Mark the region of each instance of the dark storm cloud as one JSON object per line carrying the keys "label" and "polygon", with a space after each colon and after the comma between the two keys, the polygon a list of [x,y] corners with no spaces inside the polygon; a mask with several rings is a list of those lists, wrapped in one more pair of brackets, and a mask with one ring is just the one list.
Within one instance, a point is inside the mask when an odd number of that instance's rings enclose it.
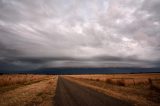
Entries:
{"label": "dark storm cloud", "polygon": [[1,66],[6,69],[10,69],[13,68],[18,69],[48,67],[73,66],[138,66],[147,67],[158,66],[160,59],[160,14],[160,0],[93,0],[92,2],[89,0],[46,0],[0,0],[0,60]]}

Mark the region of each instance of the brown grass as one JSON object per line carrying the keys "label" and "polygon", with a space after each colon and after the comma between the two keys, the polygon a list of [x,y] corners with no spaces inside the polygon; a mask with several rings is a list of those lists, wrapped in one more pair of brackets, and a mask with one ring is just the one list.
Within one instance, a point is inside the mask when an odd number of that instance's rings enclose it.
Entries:
{"label": "brown grass", "polygon": [[28,82],[36,81],[47,78],[47,75],[26,75],[28,74],[24,75],[20,75],[16,74],[18,75],[0,75],[0,87],[12,85],[19,84],[30,83]]}
{"label": "brown grass", "polygon": [[160,102],[160,74],[158,73],[154,73],[156,74],[118,74],[100,75],[71,75],[67,78],[70,78],[70,80],[74,81],[87,87],[93,88],[94,89],[107,95],[123,100],[130,102],[137,106],[159,106]]}
{"label": "brown grass", "polygon": [[[1,81],[1,85],[0,88],[5,88],[5,89],[9,86],[13,86],[12,85],[13,83],[15,87],[16,85],[17,87],[13,89],[14,88],[10,88],[10,90],[4,90],[6,91],[4,92],[0,92],[1,97],[0,98],[0,106],[54,106],[54,102],[53,97],[54,97],[57,83],[57,76],[51,75],[2,75],[0,78],[3,79],[4,82]],[[18,84],[20,85],[17,86],[17,83]],[[23,84],[26,83],[28,84]],[[22,85],[24,86],[21,86]]]}
{"label": "brown grass", "polygon": [[71,78],[72,77],[83,79],[85,79],[97,81],[101,81],[111,84],[122,86],[140,86],[138,85],[149,86],[147,85],[157,87],[159,84],[160,86],[160,74],[156,73],[158,74],[114,74],[98,75],[76,75],[72,76],[71,74]]}

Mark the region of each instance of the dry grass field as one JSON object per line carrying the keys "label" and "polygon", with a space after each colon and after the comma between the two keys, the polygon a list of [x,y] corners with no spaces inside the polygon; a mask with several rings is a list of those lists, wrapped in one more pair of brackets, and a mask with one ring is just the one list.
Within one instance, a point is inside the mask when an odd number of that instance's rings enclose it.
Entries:
{"label": "dry grass field", "polygon": [[0,78],[0,96],[1,94],[0,101],[0,106],[52,106],[54,105],[53,96],[54,98],[57,82],[57,76],[49,75],[1,75]]}
{"label": "dry grass field", "polygon": [[72,76],[71,74],[71,78],[72,77],[83,79],[93,80],[97,81],[101,81],[112,84],[116,85],[125,86],[131,86],[144,85],[157,86],[157,88],[159,88],[160,82],[160,74],[154,73],[152,74],[114,74],[98,75],[76,75]]}
{"label": "dry grass field", "polygon": [[70,79],[75,81],[78,83],[91,88],[95,89],[100,92],[102,92],[113,97],[123,100],[131,102],[136,105],[139,106],[159,106],[160,104],[160,75],[159,73],[156,73],[152,74],[114,74],[98,75],[100,74],[94,75],[70,75],[66,77],[70,77]]}
{"label": "dry grass field", "polygon": [[[60,99],[62,99],[62,103],[66,103],[65,105],[63,106],[71,106],[67,103],[74,102],[75,100],[79,101],[81,98],[80,103],[84,105],[86,98],[83,102],[84,94],[91,101],[95,99],[97,101],[96,96],[91,96],[98,93],[95,92],[98,92],[106,95],[108,100],[108,96],[117,99],[117,100],[111,99],[110,103],[114,103],[118,100],[120,100],[129,103],[133,104],[135,106],[159,106],[160,104],[160,75],[159,73],[156,73],[152,74],[108,74],[98,75],[100,74],[94,75],[63,75],[59,77],[60,76],[52,75],[38,75],[26,74],[18,75],[20,74],[10,75],[0,75],[0,106],[52,106],[56,105],[57,102],[61,104]],[[76,98],[78,94],[79,98]],[[76,92],[81,92],[79,93],[74,93]],[[89,103],[93,103],[91,102],[86,102]],[[106,99],[101,98],[104,100]],[[57,98],[59,99],[54,99]]]}
{"label": "dry grass field", "polygon": [[24,75],[20,75],[16,74],[18,75],[14,74],[16,75],[1,75],[0,78],[0,87],[5,86],[13,85],[18,84],[22,84],[31,82],[35,81],[33,82],[38,81],[40,80],[49,77],[46,75],[29,75],[25,74],[27,75],[22,74]]}

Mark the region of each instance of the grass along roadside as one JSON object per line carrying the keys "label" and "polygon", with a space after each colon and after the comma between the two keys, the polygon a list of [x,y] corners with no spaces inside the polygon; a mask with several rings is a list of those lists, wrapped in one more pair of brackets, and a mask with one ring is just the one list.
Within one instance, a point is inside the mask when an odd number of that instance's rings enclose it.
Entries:
{"label": "grass along roadside", "polygon": [[159,84],[160,86],[160,73],[142,73],[140,74],[98,74],[92,75],[94,74],[88,75],[69,75],[72,77],[83,79],[93,80],[97,81],[101,81],[111,84],[122,86],[132,86],[147,85],[154,86],[154,88],[160,89]]}
{"label": "grass along roadside", "polygon": [[0,106],[27,106],[25,105],[32,106],[53,106],[54,104],[53,98],[55,94],[56,85],[57,81],[57,76],[53,76],[53,77],[47,80],[45,80],[35,83],[21,87],[17,88],[18,89],[11,90],[2,94],[1,95],[0,102]]}
{"label": "grass along roadside", "polygon": [[54,98],[57,85],[57,78],[58,80],[57,76],[56,78],[51,80],[49,82],[48,81],[46,86],[44,91],[43,89],[43,92],[40,92],[36,94],[36,96],[25,106],[38,106],[36,105],[41,106],[54,106],[55,104]]}
{"label": "grass along roadside", "polygon": [[41,79],[43,79],[49,76],[50,75],[41,75],[27,74],[3,74],[5,75],[0,75],[0,87],[11,85],[18,84],[22,84],[26,82],[33,81]]}
{"label": "grass along roadside", "polygon": [[0,94],[4,93],[8,91],[13,90],[17,88],[21,87],[32,84],[37,83],[41,81],[48,80],[54,77],[50,76],[49,77],[45,77],[34,79],[36,80],[31,80],[25,81],[22,83],[17,83],[4,86],[0,86]]}
{"label": "grass along roadside", "polygon": [[106,83],[101,81],[97,81],[85,79],[81,79],[70,77],[65,77],[68,79],[75,82],[87,87],[92,88],[90,89],[95,89],[96,91],[101,92],[107,95],[114,97],[118,99],[124,100],[132,103],[136,106],[159,106],[159,102],[158,102],[160,98],[158,97],[160,97],[159,93],[156,92],[149,89],[150,90],[144,89],[138,89],[121,86],[119,86],[108,84]]}

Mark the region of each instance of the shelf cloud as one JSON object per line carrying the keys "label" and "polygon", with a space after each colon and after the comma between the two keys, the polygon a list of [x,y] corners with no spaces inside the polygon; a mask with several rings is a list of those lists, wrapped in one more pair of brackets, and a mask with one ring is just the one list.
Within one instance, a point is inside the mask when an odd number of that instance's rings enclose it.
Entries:
{"label": "shelf cloud", "polygon": [[95,67],[129,67],[159,67],[160,59],[160,0],[87,0],[18,0],[0,0],[0,65],[1,69],[32,69],[48,67]]}

